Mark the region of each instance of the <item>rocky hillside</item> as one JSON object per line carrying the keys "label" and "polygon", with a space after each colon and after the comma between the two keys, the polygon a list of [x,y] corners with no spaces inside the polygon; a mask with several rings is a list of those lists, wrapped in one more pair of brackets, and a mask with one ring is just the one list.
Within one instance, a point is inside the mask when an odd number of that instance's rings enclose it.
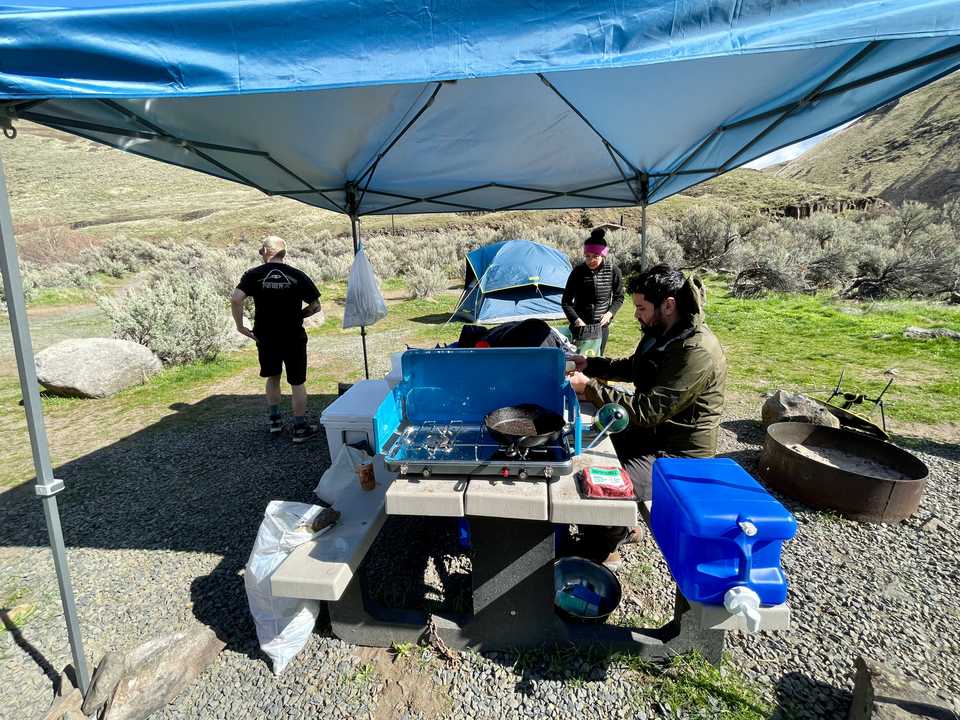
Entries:
{"label": "rocky hillside", "polygon": [[777,177],[806,181],[821,185],[836,185],[848,190],[880,197],[894,204],[907,200],[917,200],[937,205],[960,194],[960,72],[957,72],[868,114],[795,160],[770,169]]}

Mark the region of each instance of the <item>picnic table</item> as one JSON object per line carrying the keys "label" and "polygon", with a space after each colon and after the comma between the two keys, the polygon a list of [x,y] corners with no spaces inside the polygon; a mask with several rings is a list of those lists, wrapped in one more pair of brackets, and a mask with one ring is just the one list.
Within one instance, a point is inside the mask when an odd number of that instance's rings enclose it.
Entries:
{"label": "picnic table", "polygon": [[[387,469],[380,455],[375,459],[376,491],[363,492],[355,482],[344,484],[343,496],[334,500],[344,519],[332,532],[296,549],[274,574],[270,584],[275,595],[327,600],[333,633],[345,641],[364,646],[388,647],[397,642],[416,642],[426,633],[433,634],[453,649],[500,650],[554,644],[596,645],[656,659],[697,649],[710,662],[720,661],[726,631],[745,629],[743,618],[729,614],[723,607],[689,602],[677,591],[672,619],[661,628],[633,628],[566,621],[554,612],[556,541],[556,527],[571,524],[633,527],[649,517],[649,502],[638,517],[637,503],[628,500],[580,498],[574,475],[588,465],[620,465],[608,436],[595,447],[576,456],[571,472],[549,479],[506,480],[495,476],[459,477],[452,476],[398,477]],[[357,570],[388,516],[443,517],[468,519],[472,550],[472,613],[460,616],[386,607],[372,598]],[[764,629],[785,629],[790,625],[787,605],[761,609]],[[584,406],[584,447],[594,438],[591,426],[593,407]]]}

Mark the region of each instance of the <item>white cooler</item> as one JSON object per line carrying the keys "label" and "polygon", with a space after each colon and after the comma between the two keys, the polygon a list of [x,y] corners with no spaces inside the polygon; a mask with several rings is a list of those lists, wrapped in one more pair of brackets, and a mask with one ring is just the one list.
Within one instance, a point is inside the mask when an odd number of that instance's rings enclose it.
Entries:
{"label": "white cooler", "polygon": [[387,380],[363,380],[356,383],[326,408],[321,415],[320,421],[325,430],[331,459],[336,458],[342,446],[366,441],[374,451],[375,436],[373,426],[373,418],[378,407],[389,391]]}

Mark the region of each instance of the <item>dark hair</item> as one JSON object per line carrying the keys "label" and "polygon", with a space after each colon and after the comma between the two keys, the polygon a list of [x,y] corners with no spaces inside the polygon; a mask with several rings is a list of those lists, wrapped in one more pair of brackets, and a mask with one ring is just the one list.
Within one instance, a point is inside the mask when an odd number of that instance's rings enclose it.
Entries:
{"label": "dark hair", "polygon": [[592,230],[590,236],[584,241],[584,245],[590,244],[595,245],[607,246],[607,242],[605,238],[605,228],[597,228]]}
{"label": "dark hair", "polygon": [[645,300],[658,307],[667,297],[677,298],[686,281],[682,273],[665,264],[659,264],[644,271],[630,280],[626,291],[631,294],[642,294]]}

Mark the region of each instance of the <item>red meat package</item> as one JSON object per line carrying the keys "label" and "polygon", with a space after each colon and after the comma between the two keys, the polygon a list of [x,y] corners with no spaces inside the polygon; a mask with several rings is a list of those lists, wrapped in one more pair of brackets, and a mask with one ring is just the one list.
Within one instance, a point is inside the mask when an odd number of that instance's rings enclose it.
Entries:
{"label": "red meat package", "polygon": [[626,471],[617,467],[602,467],[595,466],[584,469],[579,475],[581,495],[586,498],[603,498],[634,499],[635,495],[632,481]]}

